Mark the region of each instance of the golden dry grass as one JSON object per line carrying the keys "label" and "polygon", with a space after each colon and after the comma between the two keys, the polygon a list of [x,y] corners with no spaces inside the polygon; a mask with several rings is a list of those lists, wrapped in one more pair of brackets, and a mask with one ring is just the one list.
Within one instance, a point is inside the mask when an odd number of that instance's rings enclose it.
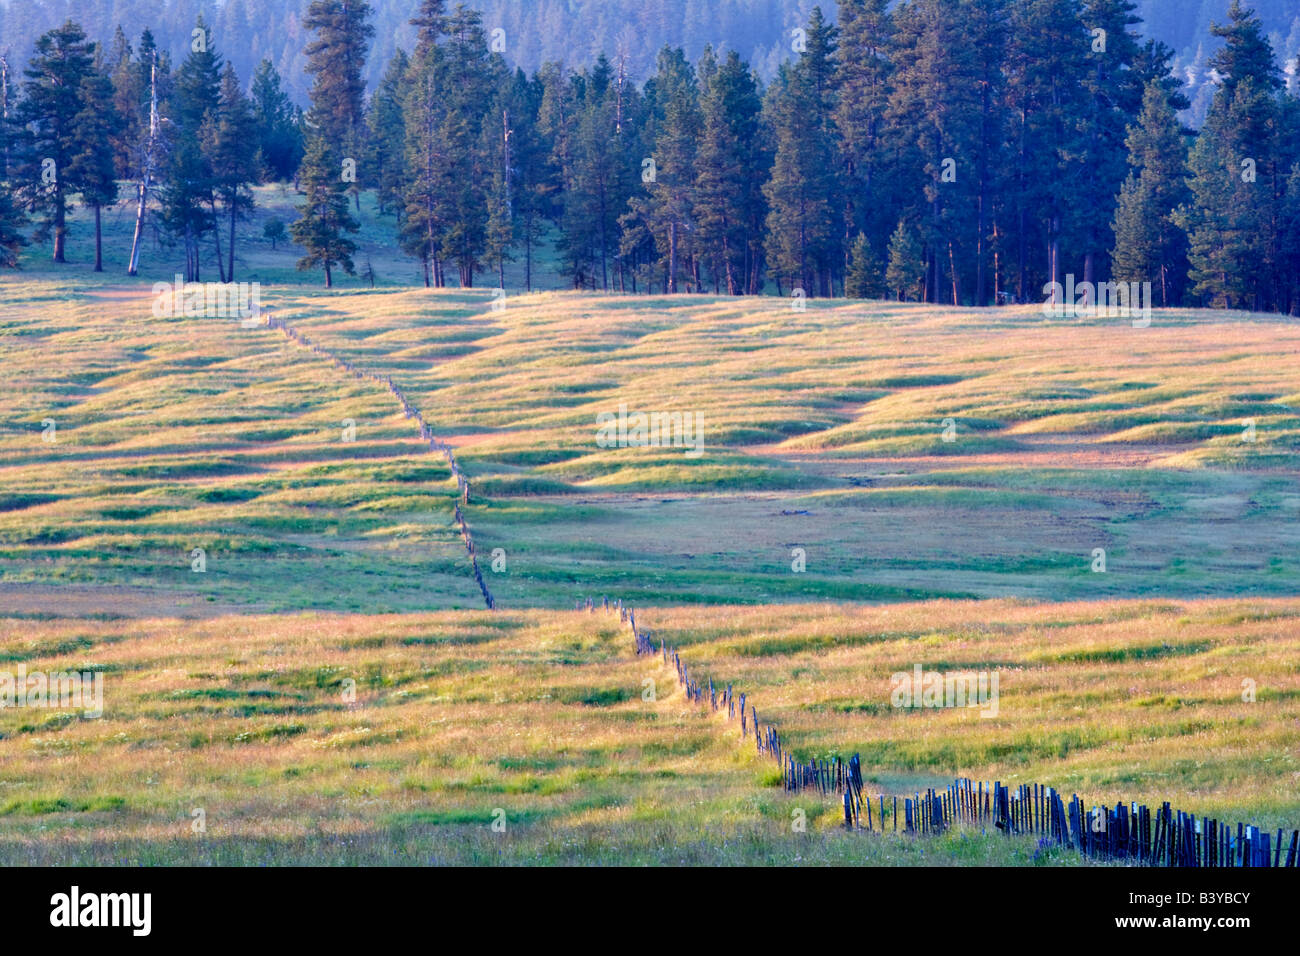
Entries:
{"label": "golden dry grass", "polygon": [[[703,673],[743,686],[799,755],[862,752],[875,786],[901,792],[961,775],[1052,784],[1095,801],[1133,798],[1270,826],[1297,821],[1297,467],[1300,329],[1272,317],[1164,311],[1144,330],[1105,320],[1046,321],[1032,308],[981,312],[874,303],[814,303],[802,314],[779,302],[544,294],[514,297],[493,313],[488,292],[266,290],[263,302],[339,355],[396,379],[470,472],[479,494],[467,512],[482,554],[504,548],[509,568],[490,579],[504,612],[455,611],[478,604],[449,512],[453,485],[382,390],[344,378],[277,334],[223,320],[154,318],[148,285],[5,278],[0,292],[0,606],[0,667],[103,669],[109,708],[101,720],[27,710],[0,712],[0,850],[10,861],[403,862],[1056,862],[1023,845],[954,837],[938,843],[844,841],[830,833],[838,808],[809,805],[815,838],[790,832],[791,800],[730,726],[685,704],[662,667],[636,659],[614,621],[557,610],[586,595],[624,596]],[[913,666],[999,671],[999,718],[954,711],[900,712],[888,706],[888,675]],[[706,454],[688,459],[679,448],[597,448],[594,416],[619,408],[704,413]],[[207,550],[207,572],[189,570],[193,547]],[[195,807],[208,814],[202,839],[189,829]],[[1095,547],[1107,549],[1106,574],[1089,569]],[[502,836],[487,826],[498,807],[510,823]],[[340,441],[342,419],[357,421],[357,441]],[[40,440],[43,420],[57,421],[57,443]],[[640,699],[645,678],[657,680],[658,700]],[[341,697],[346,678],[360,687],[355,705]],[[1241,700],[1244,679],[1256,681],[1256,703]],[[807,571],[792,570],[794,548],[806,551]]]}

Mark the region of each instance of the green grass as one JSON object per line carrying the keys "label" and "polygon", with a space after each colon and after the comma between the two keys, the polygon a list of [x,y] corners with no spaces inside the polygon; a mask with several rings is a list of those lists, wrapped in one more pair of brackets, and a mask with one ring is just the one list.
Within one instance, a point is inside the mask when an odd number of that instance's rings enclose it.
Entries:
{"label": "green grass", "polygon": [[[1290,629],[1299,570],[1300,329],[1276,317],[1196,311],[1157,312],[1149,330],[1090,320],[1045,323],[1033,307],[985,311],[818,300],[797,315],[779,300],[521,292],[518,263],[508,272],[506,309],[493,312],[490,291],[418,288],[418,266],[391,251],[391,226],[363,196],[362,256],[379,274],[375,290],[346,277],[333,292],[292,268],[298,251],[261,242],[262,217],[293,218],[288,190],[262,187],[256,217],[240,227],[238,279],[263,283],[263,304],[338,355],[397,382],[460,460],[476,491],[465,512],[500,613],[485,614],[451,512],[456,486],[384,389],[350,378],[275,332],[226,320],[154,318],[151,284],[173,278],[175,251],[148,246],[138,280],[122,275],[126,206],[106,215],[107,273],[90,273],[84,215],[75,218],[70,265],[55,270],[28,248],[22,272],[0,274],[0,662],[103,671],[107,714],[0,711],[0,858],[7,862],[220,863],[1065,863],[1068,857],[961,832],[933,841],[856,839],[837,833],[834,801],[799,804],[726,725],[682,701],[669,672],[632,656],[624,633],[607,620],[566,611],[584,596],[620,596],[703,672],[744,687],[800,755],[861,752],[882,793],[968,776],[1049,783],[1092,800],[1140,799],[1267,825],[1295,825],[1297,657]],[[918,662],[938,669],[991,668],[1003,673],[1002,716],[896,711],[884,691],[890,674]],[[703,448],[599,446],[597,415],[690,412],[704,422]],[[209,811],[205,836],[190,830],[193,808]],[[809,834],[790,830],[794,808],[808,811]],[[1241,680],[1257,682],[1257,702],[1242,702]]]}

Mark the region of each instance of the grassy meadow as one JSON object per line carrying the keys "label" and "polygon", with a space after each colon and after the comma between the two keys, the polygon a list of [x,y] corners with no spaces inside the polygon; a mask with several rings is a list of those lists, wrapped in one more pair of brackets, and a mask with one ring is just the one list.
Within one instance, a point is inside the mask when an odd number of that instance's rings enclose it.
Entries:
{"label": "grassy meadow", "polygon": [[[981,311],[878,302],[756,300],[520,290],[522,267],[511,263],[503,309],[486,289],[410,289],[420,270],[387,250],[389,229],[363,196],[362,256],[377,277],[325,291],[294,270],[295,250],[260,240],[265,216],[292,217],[287,189],[259,188],[260,214],[244,227],[237,280],[261,282],[262,305],[335,354],[397,383],[456,454],[476,492],[465,512],[499,610],[484,612],[451,514],[457,486],[385,390],[347,376],[276,332],[227,319],[154,316],[152,283],[171,281],[176,252],[149,243],[139,280],[121,274],[125,205],[106,215],[106,273],[91,273],[84,223],[58,271],[27,250],[22,271],[0,274],[0,669],[102,671],[105,713],[0,708],[0,859],[5,863],[1068,863],[1069,855],[962,831],[934,841],[838,833],[836,801],[783,795],[775,771],[726,722],[684,701],[669,670],[637,657],[615,617],[571,610],[585,597],[620,597],[701,672],[745,690],[799,756],[861,753],[871,787],[889,795],[949,782],[954,775],[1053,785],[1093,801],[1142,800],[1274,827],[1300,825],[1300,328],[1276,316],[1157,309],[1148,329],[1117,319],[1045,319],[1034,306]],[[994,671],[1001,676],[999,713],[891,708],[888,677],[914,667]],[[620,410],[700,415],[704,448],[599,446],[596,416]],[[791,830],[794,809],[807,813],[807,833]]]}

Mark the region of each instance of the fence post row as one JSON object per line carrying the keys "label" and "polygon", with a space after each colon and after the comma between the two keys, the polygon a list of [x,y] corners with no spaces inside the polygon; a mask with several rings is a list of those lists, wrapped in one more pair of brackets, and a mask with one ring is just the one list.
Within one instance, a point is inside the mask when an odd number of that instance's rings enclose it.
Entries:
{"label": "fence post row", "polygon": [[[904,799],[903,830],[907,833],[939,835],[958,822],[983,825],[990,823],[1005,835],[1039,835],[1043,841],[1097,859],[1136,861],[1144,865],[1178,867],[1300,867],[1300,830],[1293,830],[1284,853],[1285,831],[1279,827],[1275,835],[1237,823],[1236,836],[1219,820],[1196,817],[1162,803],[1153,817],[1149,807],[1135,803],[1088,808],[1076,793],[1067,805],[1056,789],[1036,783],[1019,785],[1014,792],[1001,783],[958,778],[941,792],[932,788]],[[707,681],[709,702],[713,712],[725,707],[729,721],[737,718],[737,698],[742,738],[746,738],[752,725],[758,752],[770,754],[781,770],[784,789],[789,792],[815,789],[824,796],[835,791],[840,797],[846,829],[876,832],[877,826],[870,799],[865,797],[860,754],[801,763],[783,748],[775,726],[760,724],[755,706],[729,684],[719,695],[711,677]],[[692,680],[677,651],[661,640],[657,652],[647,631],[638,629],[634,611],[619,601],[613,606],[633,633],[637,656],[659,654],[665,663],[672,662],[690,701],[704,701],[702,685]],[[879,833],[887,832],[885,794],[878,795]],[[892,797],[892,831],[899,831],[898,796]],[[609,599],[602,599],[602,607],[610,609]],[[586,607],[594,611],[594,603],[587,598]]]}
{"label": "fence post row", "polygon": [[385,387],[399,402],[407,419],[413,419],[418,423],[421,440],[428,441],[430,451],[440,452],[447,461],[452,475],[457,480],[457,500],[453,514],[469,558],[472,574],[480,590],[486,606],[490,610],[495,609],[495,601],[480,570],[469,526],[460,509],[461,504],[468,506],[471,502],[471,488],[469,480],[462,473],[451,447],[433,437],[432,431],[425,422],[422,415],[393,382],[391,378],[362,371],[328,350],[312,342],[271,313],[266,314],[266,324],[268,328],[280,330],[292,341],[329,360],[337,367],[351,374],[357,379],[367,379]]}

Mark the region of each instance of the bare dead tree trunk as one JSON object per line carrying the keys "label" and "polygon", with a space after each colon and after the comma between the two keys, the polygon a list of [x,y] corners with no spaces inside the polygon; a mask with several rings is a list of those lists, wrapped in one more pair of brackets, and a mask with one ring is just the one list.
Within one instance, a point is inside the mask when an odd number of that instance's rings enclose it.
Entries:
{"label": "bare dead tree trunk", "polygon": [[154,167],[157,159],[156,154],[159,138],[159,124],[156,82],[156,53],[151,68],[151,87],[150,132],[145,146],[141,164],[141,177],[137,185],[137,203],[136,220],[127,272],[130,277],[138,275],[139,259],[149,196],[151,192]]}

